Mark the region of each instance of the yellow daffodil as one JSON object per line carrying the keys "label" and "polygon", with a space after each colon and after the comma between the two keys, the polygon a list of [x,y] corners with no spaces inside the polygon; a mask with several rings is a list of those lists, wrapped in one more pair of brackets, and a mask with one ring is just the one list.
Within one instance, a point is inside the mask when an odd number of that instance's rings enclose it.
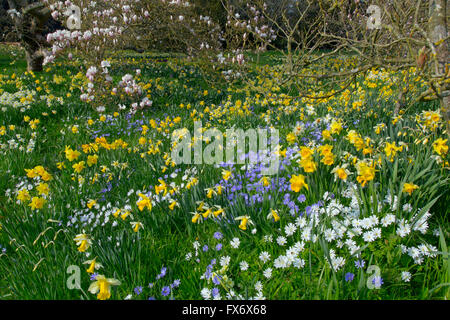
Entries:
{"label": "yellow daffodil", "polygon": [[331,132],[328,130],[323,130],[322,133],[322,137],[324,141],[327,140],[332,140]]}
{"label": "yellow daffodil", "polygon": [[140,228],[143,228],[143,224],[140,222],[131,222],[132,227],[134,232],[138,232]]}
{"label": "yellow daffodil", "polygon": [[264,176],[260,179],[260,184],[261,182],[264,187],[270,186],[270,179],[268,177]]}
{"label": "yellow daffodil", "polygon": [[202,216],[201,214],[197,212],[193,212],[192,215],[193,213],[192,221],[191,219],[192,223],[198,223],[202,222]]}
{"label": "yellow daffodil", "polygon": [[126,211],[121,214],[121,219],[124,220],[130,215],[131,215],[131,212],[130,211]]}
{"label": "yellow daffodil", "polygon": [[40,183],[36,188],[36,189],[40,195],[48,195],[49,193],[49,187],[47,183]]}
{"label": "yellow daffodil", "polygon": [[207,219],[212,212],[212,210],[213,209],[209,208],[207,210],[202,213],[203,218]]}
{"label": "yellow daffodil", "polygon": [[420,187],[416,185],[411,183],[404,183],[402,192],[409,193],[409,195],[411,195],[413,191],[419,188]]}
{"label": "yellow daffodil", "polygon": [[91,208],[97,204],[97,201],[92,199],[88,201],[87,206],[89,209],[93,209]]}
{"label": "yellow daffodil", "polygon": [[162,191],[164,191],[163,195],[164,197],[167,193],[168,192],[166,183],[163,180],[159,179],[157,180],[161,183],[159,184],[161,185],[155,186],[155,192],[157,195]]}
{"label": "yellow daffodil", "polygon": [[31,203],[28,205],[30,206],[32,210],[41,209],[42,209],[46,201],[44,198],[37,197],[33,197],[31,200]]}
{"label": "yellow daffodil", "polygon": [[81,161],[77,163],[72,166],[72,167],[76,173],[81,173],[82,171],[85,167],[85,162],[83,161]]}
{"label": "yellow daffodil", "polygon": [[222,172],[222,176],[225,181],[228,181],[232,175],[232,172],[227,170],[223,170]]}
{"label": "yellow daffodil", "polygon": [[220,215],[225,216],[225,212],[223,208],[218,205],[216,205],[214,206],[218,209],[213,211],[213,214],[216,218]]}
{"label": "yellow daffodil", "polygon": [[174,200],[171,200],[170,205],[169,203],[169,208],[172,212],[174,210],[175,206],[179,206],[178,202]]}
{"label": "yellow daffodil", "polygon": [[440,138],[436,140],[435,140],[432,145],[435,152],[442,156],[448,152],[448,145],[446,144],[448,139],[444,139]]}
{"label": "yellow daffodil", "polygon": [[361,161],[357,163],[357,165],[358,175],[357,180],[363,187],[365,186],[367,182],[373,180],[375,177],[375,164],[374,164],[370,166],[365,162]]}
{"label": "yellow daffodil", "polygon": [[291,186],[291,190],[295,191],[293,192],[299,192],[304,186],[308,191],[308,186],[305,182],[305,178],[304,176],[300,174],[301,175],[293,175],[290,180]]}
{"label": "yellow daffodil", "polygon": [[94,273],[96,269],[97,270],[103,267],[102,264],[96,262],[96,258],[92,259],[94,260],[89,260],[82,263],[85,264],[89,264],[89,266],[87,270],[85,270],[89,273]]}
{"label": "yellow daffodil", "polygon": [[89,155],[87,161],[88,166],[90,167],[96,164],[97,164],[98,160],[98,155]]}
{"label": "yellow daffodil", "polygon": [[336,167],[331,171],[335,176],[335,182],[338,178],[345,181],[346,181],[347,177],[352,173],[346,169],[348,165],[349,164],[344,164],[344,165]]}
{"label": "yellow daffodil", "polygon": [[244,216],[240,216],[234,219],[240,222],[241,220],[239,227],[242,230],[247,230],[247,224],[251,224],[252,225],[253,223],[250,217],[251,216],[246,215]]}
{"label": "yellow daffodil", "polygon": [[278,215],[278,211],[273,209],[271,209],[269,214],[267,215],[267,219],[269,219],[273,218],[275,222],[278,222],[280,220],[280,216]]}
{"label": "yellow daffodil", "polygon": [[77,159],[81,154],[80,152],[76,150],[72,150],[69,146],[66,146],[65,150],[66,158],[71,162]]}
{"label": "yellow daffodil", "polygon": [[286,137],[286,139],[289,144],[293,144],[296,140],[297,138],[295,134],[293,133],[289,133]]}
{"label": "yellow daffodil", "polygon": [[213,196],[217,194],[215,190],[213,189],[215,188],[207,188],[204,190],[208,193],[206,194],[207,198],[211,199]]}
{"label": "yellow daffodil", "polygon": [[91,283],[91,284],[88,290],[93,294],[97,294],[98,292],[97,299],[100,300],[105,300],[110,298],[111,296],[111,286],[116,286],[122,284],[118,280],[110,278],[107,278],[103,275],[97,275],[95,280],[97,280],[95,282]]}
{"label": "yellow daffodil", "polygon": [[79,234],[74,238],[74,242],[75,241],[77,246],[79,246],[78,249],[79,252],[84,252],[89,248],[92,243],[87,234]]}
{"label": "yellow daffodil", "polygon": [[27,201],[31,199],[31,197],[27,189],[24,188],[19,191],[18,190],[17,199],[20,200],[22,202],[23,202]]}
{"label": "yellow daffodil", "polygon": [[149,211],[153,210],[152,209],[152,203],[150,199],[150,198],[145,195],[141,193],[139,194],[140,200],[137,202],[138,208],[141,211],[143,211],[144,208],[148,208]]}
{"label": "yellow daffodil", "polygon": [[117,218],[121,212],[121,209],[115,209],[115,213],[114,211],[113,215],[116,219]]}

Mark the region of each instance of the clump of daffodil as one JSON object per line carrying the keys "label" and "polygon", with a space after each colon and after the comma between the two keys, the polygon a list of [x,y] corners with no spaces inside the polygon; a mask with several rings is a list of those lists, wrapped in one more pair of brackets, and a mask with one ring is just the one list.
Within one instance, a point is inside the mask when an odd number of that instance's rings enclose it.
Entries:
{"label": "clump of daffodil", "polygon": [[35,168],[31,169],[25,169],[25,170],[27,173],[27,177],[32,179],[39,176],[42,180],[47,181],[48,181],[52,179],[52,176],[41,166],[36,166]]}
{"label": "clump of daffodil", "polygon": [[313,173],[317,168],[317,164],[314,162],[312,157],[307,157],[309,158],[302,158],[299,162],[301,168],[307,173]]}
{"label": "clump of daffodil", "polygon": [[78,251],[80,252],[84,252],[89,248],[92,243],[87,234],[78,234],[74,239],[75,242],[76,240],[76,244],[78,247]]}
{"label": "clump of daffodil", "polygon": [[91,284],[88,290],[93,294],[97,294],[98,292],[97,299],[100,300],[106,300],[110,298],[111,296],[111,286],[116,286],[122,284],[118,280],[111,278],[107,278],[103,275],[97,275],[94,282],[92,283]]}
{"label": "clump of daffodil", "polygon": [[89,273],[94,273],[96,269],[97,270],[103,267],[102,264],[96,262],[96,259],[98,258],[94,258],[94,259],[83,262],[83,264],[89,264],[89,266],[87,270],[85,270]]}
{"label": "clump of daffodil", "polygon": [[247,224],[253,225],[254,224],[250,217],[251,216],[246,215],[244,216],[240,216],[234,219],[240,222],[241,220],[239,227],[242,230],[247,230]]}

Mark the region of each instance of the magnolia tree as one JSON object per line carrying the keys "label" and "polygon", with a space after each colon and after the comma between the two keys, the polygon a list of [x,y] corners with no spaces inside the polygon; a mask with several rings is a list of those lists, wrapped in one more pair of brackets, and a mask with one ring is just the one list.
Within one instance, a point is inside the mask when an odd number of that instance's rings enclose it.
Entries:
{"label": "magnolia tree", "polygon": [[[123,75],[119,82],[115,82],[111,74],[113,60],[109,58],[114,51],[128,47],[147,49],[156,44],[166,43],[166,50],[176,50],[185,52],[191,56],[204,54],[212,61],[217,60],[217,54],[221,49],[220,37],[221,31],[209,17],[198,16],[190,3],[183,0],[116,0],[96,2],[79,0],[69,1],[60,1],[44,0],[51,12],[52,17],[65,23],[67,29],[52,33],[47,36],[47,41],[51,44],[51,48],[44,60],[44,64],[52,63],[58,55],[66,55],[68,59],[80,59],[85,71],[87,83],[82,89],[81,99],[92,104],[101,113],[108,107],[115,105],[122,109],[131,108],[131,113],[149,106],[153,103],[147,98],[137,79],[140,73],[139,68],[132,73]],[[125,97],[125,101],[117,104],[117,97]]]}

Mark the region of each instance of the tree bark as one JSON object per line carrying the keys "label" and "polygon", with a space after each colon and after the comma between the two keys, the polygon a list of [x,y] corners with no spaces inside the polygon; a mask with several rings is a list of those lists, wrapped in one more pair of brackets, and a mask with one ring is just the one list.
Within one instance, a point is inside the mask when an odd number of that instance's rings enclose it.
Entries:
{"label": "tree bark", "polygon": [[43,63],[44,57],[41,51],[40,50],[36,51],[28,51],[27,49],[26,53],[27,69],[29,71],[38,72],[43,70]]}

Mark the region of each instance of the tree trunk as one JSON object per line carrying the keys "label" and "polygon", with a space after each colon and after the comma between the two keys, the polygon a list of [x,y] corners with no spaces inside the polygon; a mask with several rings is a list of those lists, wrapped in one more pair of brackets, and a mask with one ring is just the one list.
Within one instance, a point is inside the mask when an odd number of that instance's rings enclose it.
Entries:
{"label": "tree trunk", "polygon": [[[436,57],[437,61],[434,72],[436,76],[445,77],[446,71],[446,66],[449,62],[449,43],[445,40],[447,37],[447,25],[446,10],[447,0],[430,0],[429,5],[429,32],[430,40],[435,44],[441,42],[440,44],[436,46]],[[449,108],[450,98],[447,94],[450,89],[446,83],[443,81],[440,87],[440,92],[444,96],[439,97],[441,110],[447,129],[447,133],[450,137],[450,110]]]}
{"label": "tree trunk", "polygon": [[45,23],[50,19],[50,10],[41,1],[27,0],[8,0],[10,8],[18,11],[21,15],[14,18],[14,22],[20,38],[21,44],[25,51],[28,71],[42,71],[44,58],[41,49],[46,44],[46,40],[43,35],[44,27]]}
{"label": "tree trunk", "polygon": [[287,45],[288,55],[287,60],[288,58],[288,70],[289,74],[292,74],[293,68],[293,64],[292,47],[292,41],[290,35],[287,40]]}
{"label": "tree trunk", "polygon": [[40,50],[34,51],[34,52],[30,50],[26,50],[26,54],[27,68],[28,71],[38,72],[43,70],[43,62],[44,58]]}

